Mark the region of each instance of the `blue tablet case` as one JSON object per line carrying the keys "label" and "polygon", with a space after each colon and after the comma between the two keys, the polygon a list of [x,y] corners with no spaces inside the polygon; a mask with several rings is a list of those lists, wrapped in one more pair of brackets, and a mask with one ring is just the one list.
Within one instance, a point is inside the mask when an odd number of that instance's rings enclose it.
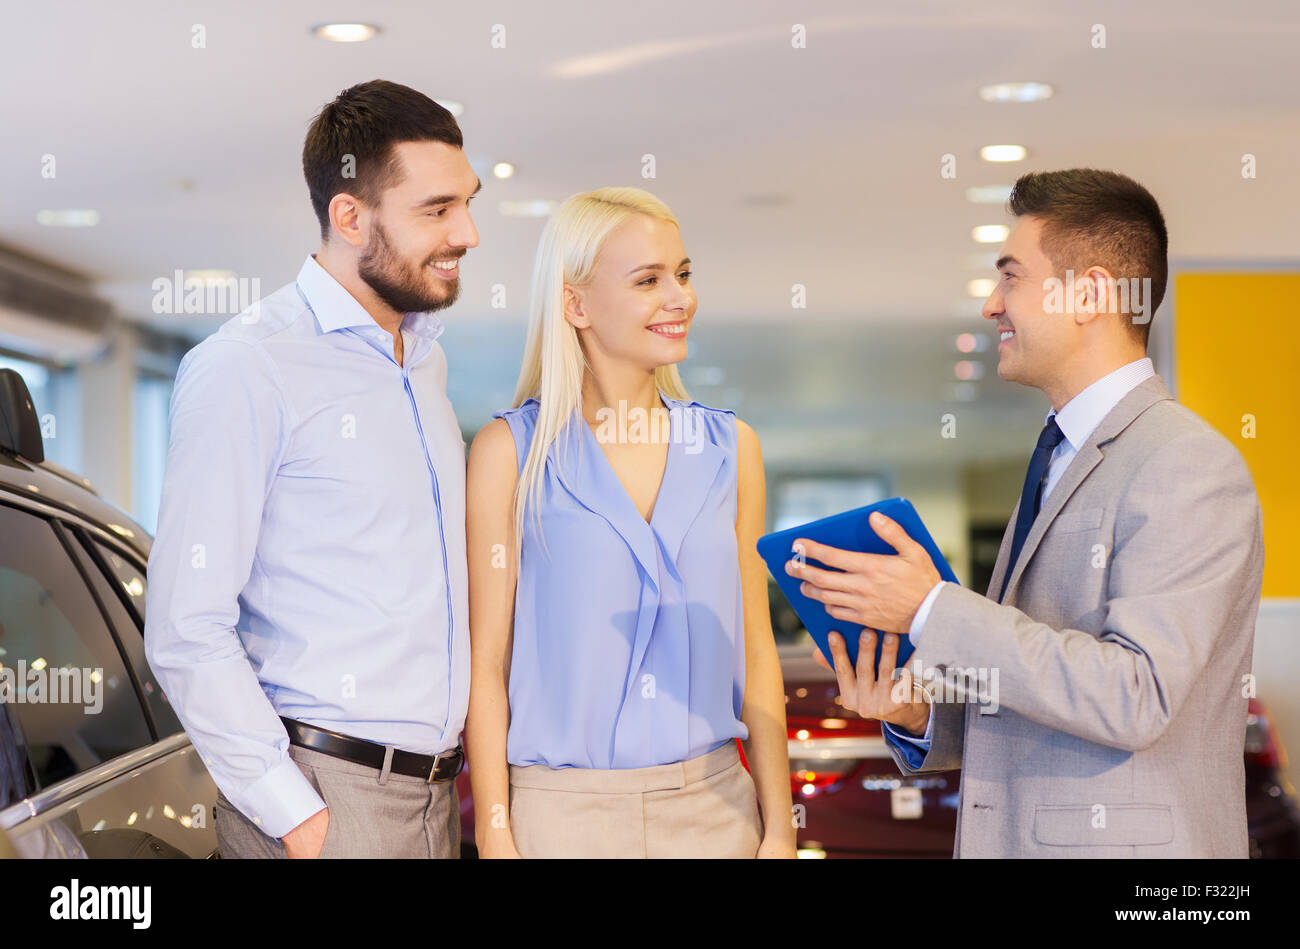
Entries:
{"label": "blue tablet case", "polygon": [[[942,579],[957,583],[957,578],[937,547],[912,504],[904,498],[891,498],[878,503],[761,537],[756,546],[772,575],[828,662],[835,664],[827,641],[830,630],[839,631],[844,638],[850,660],[856,666],[861,625],[832,618],[819,601],[808,598],[798,591],[802,581],[786,572],[785,565],[793,556],[792,544],[799,537],[830,546],[851,551],[881,554],[896,554],[893,548],[879,538],[869,524],[869,514],[878,511],[896,522],[928,552]],[[900,638],[896,668],[901,668],[909,659],[914,648],[905,632]],[[878,670],[883,644],[883,637],[877,637],[875,662]],[[835,570],[807,556],[805,561],[815,567]]]}

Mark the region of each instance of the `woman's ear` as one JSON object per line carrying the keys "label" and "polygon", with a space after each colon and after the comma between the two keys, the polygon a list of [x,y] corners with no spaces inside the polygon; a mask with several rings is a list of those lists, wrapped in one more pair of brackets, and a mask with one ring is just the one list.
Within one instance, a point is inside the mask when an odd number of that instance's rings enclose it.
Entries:
{"label": "woman's ear", "polygon": [[583,310],[583,303],[581,290],[565,283],[564,288],[564,319],[578,329],[589,328],[590,322]]}

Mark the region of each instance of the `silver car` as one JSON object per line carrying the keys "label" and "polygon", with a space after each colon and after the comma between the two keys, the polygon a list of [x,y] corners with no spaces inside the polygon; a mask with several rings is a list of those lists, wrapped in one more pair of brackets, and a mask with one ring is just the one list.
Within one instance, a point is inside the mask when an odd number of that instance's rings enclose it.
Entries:
{"label": "silver car", "polygon": [[0,832],[19,857],[72,858],[207,858],[216,854],[213,808],[218,791],[148,667],[142,646],[149,535],[126,515],[100,498],[86,481],[44,460],[38,421],[25,384],[13,370],[0,370]]}

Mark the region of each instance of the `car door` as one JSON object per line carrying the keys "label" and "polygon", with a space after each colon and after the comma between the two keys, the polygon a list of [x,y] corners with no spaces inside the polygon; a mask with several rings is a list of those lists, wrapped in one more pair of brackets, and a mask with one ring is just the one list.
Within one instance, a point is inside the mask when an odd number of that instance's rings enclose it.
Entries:
{"label": "car door", "polygon": [[29,857],[206,856],[216,849],[210,809],[216,791],[144,663],[140,616],[114,588],[120,583],[102,569],[105,555],[93,552],[96,527],[0,502],[0,682],[0,822],[20,855]]}

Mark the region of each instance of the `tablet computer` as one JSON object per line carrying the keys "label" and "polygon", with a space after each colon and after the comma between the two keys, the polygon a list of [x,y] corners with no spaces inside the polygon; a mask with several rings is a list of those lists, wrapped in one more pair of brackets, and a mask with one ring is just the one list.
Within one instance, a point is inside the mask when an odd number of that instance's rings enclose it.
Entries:
{"label": "tablet computer", "polygon": [[[793,557],[793,542],[800,537],[829,546],[857,552],[896,555],[896,551],[876,535],[868,520],[870,514],[878,511],[898,523],[908,535],[927,551],[943,580],[959,582],[937,547],[912,504],[904,498],[892,498],[871,505],[763,536],[757,543],[757,550],[767,564],[769,571],[829,663],[834,664],[828,641],[829,631],[838,631],[844,638],[850,660],[856,667],[859,637],[864,626],[830,617],[821,602],[804,596],[799,589],[803,581],[787,573],[784,565]],[[914,651],[909,638],[905,632],[900,638],[896,666],[901,669]],[[877,637],[875,662],[878,670],[883,644],[883,637]],[[806,562],[817,568],[836,570],[810,557],[805,557]]]}

